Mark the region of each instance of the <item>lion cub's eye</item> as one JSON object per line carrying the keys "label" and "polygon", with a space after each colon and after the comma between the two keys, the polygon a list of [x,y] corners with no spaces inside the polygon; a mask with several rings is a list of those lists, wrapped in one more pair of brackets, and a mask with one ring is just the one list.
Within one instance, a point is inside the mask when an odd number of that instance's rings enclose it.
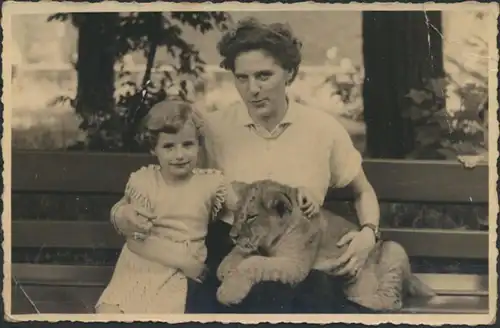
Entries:
{"label": "lion cub's eye", "polygon": [[254,215],[248,215],[246,219],[246,221],[250,223],[254,221],[255,221],[258,216],[257,214],[252,214]]}

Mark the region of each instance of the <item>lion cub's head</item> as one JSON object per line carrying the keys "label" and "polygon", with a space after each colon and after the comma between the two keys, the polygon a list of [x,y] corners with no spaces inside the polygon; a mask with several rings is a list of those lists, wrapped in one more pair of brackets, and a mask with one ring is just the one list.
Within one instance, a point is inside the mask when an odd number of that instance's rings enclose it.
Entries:
{"label": "lion cub's head", "polygon": [[248,252],[254,252],[260,250],[267,251],[272,247],[294,222],[297,215],[301,215],[297,200],[297,189],[269,180],[262,180],[249,184],[238,182],[233,182],[232,187],[238,199],[234,214],[234,222],[230,235],[236,245]]}

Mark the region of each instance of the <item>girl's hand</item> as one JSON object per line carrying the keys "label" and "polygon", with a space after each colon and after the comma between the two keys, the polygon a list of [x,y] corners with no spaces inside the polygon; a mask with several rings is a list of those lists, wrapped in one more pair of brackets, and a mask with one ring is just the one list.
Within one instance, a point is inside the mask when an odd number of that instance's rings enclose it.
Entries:
{"label": "girl's hand", "polygon": [[193,259],[189,264],[186,264],[182,270],[185,276],[197,282],[202,283],[205,278],[208,272],[208,270],[205,264],[196,260],[197,259]]}
{"label": "girl's hand", "polygon": [[345,253],[332,263],[333,274],[337,276],[342,276],[346,275],[351,277],[355,277],[363,267],[370,253],[375,246],[376,242],[375,236],[372,230],[368,228],[366,228],[359,231],[352,231],[347,233],[341,238],[337,244],[340,247],[349,243],[349,245]]}
{"label": "girl's hand", "polygon": [[319,205],[314,199],[311,194],[306,188],[302,187],[298,188],[298,201],[300,208],[304,214],[305,215],[309,218],[311,218],[317,214],[319,213],[319,209],[320,209]]}
{"label": "girl's hand", "polygon": [[124,235],[128,238],[132,238],[136,240],[144,240],[149,233],[152,227],[152,217],[150,217],[145,213],[139,213],[132,204],[124,204],[116,214],[115,220],[115,224],[118,230]]}

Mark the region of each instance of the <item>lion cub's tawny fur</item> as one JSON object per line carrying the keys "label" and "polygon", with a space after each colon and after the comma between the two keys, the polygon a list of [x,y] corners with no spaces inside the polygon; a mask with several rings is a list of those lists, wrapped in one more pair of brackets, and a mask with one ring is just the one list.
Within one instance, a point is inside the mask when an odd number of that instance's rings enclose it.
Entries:
{"label": "lion cub's tawny fur", "polygon": [[[217,274],[222,283],[217,293],[218,300],[224,304],[235,304],[241,302],[249,292],[253,285],[261,281],[280,281],[284,283],[297,284],[306,278],[312,268],[329,274],[333,271],[332,262],[345,251],[346,247],[339,248],[336,244],[346,232],[357,229],[356,225],[326,210],[321,210],[320,215],[310,219],[304,217],[298,205],[296,189],[268,180],[263,180],[252,184],[234,183],[233,188],[239,200],[233,226],[230,234],[236,245],[219,266]],[[429,297],[434,296],[434,292],[412,275],[408,257],[404,249],[397,243],[390,241],[384,241],[378,243],[370,255],[365,265],[355,279],[346,280],[344,288],[347,298],[363,306],[380,311],[396,311],[402,308],[404,299],[408,295]]]}

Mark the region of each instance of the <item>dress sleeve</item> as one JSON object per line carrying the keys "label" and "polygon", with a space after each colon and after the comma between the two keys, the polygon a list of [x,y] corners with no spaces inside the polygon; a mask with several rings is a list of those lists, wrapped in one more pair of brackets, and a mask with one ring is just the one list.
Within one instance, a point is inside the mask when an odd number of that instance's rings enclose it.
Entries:
{"label": "dress sleeve", "polygon": [[355,148],[350,136],[341,123],[334,119],[331,129],[329,129],[331,137],[330,152],[330,187],[338,188],[342,188],[350,184],[360,171],[362,168],[362,157],[359,151]]}
{"label": "dress sleeve", "polygon": [[137,171],[131,174],[125,189],[124,200],[135,207],[136,211],[147,217],[152,217],[154,210],[153,198],[156,190],[155,167],[151,165],[147,167],[143,167]]}

